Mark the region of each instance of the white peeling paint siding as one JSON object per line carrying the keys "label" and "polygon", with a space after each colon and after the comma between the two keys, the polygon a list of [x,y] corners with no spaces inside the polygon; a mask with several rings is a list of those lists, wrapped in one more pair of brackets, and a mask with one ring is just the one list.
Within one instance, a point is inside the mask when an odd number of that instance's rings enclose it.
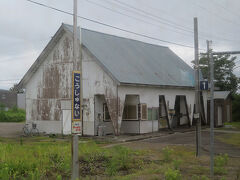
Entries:
{"label": "white peeling paint siding", "polygon": [[45,58],[30,79],[26,85],[26,119],[27,123],[35,122],[37,123],[37,127],[41,132],[52,133],[62,133],[62,120],[61,101],[66,100],[71,101],[71,75],[73,67],[72,47],[71,38],[70,34],[64,33],[53,48]]}
{"label": "white peeling paint siding", "polygon": [[[98,117],[94,117],[94,96],[97,95],[104,95],[106,99],[107,95],[108,97],[108,92],[112,97],[117,99],[117,86],[114,80],[106,73],[93,55],[85,48],[83,48],[83,96],[85,103],[86,101],[86,106],[84,107],[83,120],[83,134],[86,135],[96,135],[97,131],[96,128],[97,128],[94,124],[94,119]],[[113,133],[113,129],[111,123],[106,122],[105,125],[108,133]]]}

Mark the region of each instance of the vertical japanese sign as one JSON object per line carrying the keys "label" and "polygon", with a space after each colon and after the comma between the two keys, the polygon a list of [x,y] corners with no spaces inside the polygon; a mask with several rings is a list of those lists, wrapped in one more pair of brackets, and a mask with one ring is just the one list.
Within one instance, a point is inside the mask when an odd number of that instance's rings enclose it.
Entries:
{"label": "vertical japanese sign", "polygon": [[81,134],[82,132],[82,126],[81,128],[82,122],[82,117],[81,112],[82,114],[81,105],[81,75],[80,71],[73,71],[72,76],[72,134]]}

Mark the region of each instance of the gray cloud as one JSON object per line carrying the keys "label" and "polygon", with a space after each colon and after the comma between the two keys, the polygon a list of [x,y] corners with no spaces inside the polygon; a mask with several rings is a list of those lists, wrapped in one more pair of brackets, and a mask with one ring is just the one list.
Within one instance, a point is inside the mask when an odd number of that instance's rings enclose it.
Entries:
{"label": "gray cloud", "polygon": [[[129,1],[120,0],[121,2],[129,4],[144,11],[154,14],[155,18],[127,7],[112,0],[91,0],[114,10],[142,20],[141,21],[115,13],[92,4],[85,0],[78,0],[79,15],[93,19],[125,29],[166,40],[188,45],[193,46],[193,33],[180,30],[178,26],[171,27],[165,24],[174,23],[179,25],[185,29],[193,31],[193,17],[198,17],[199,25],[199,44],[200,48],[206,49],[206,39],[213,40],[213,46],[215,51],[232,50],[240,50],[240,23],[238,20],[240,16],[239,9],[240,5],[240,1],[236,0],[199,0],[195,1],[189,0],[147,0],[127,0]],[[17,79],[21,78],[35,60],[50,39],[59,27],[62,22],[72,24],[72,17],[68,15],[64,14],[35,5],[24,0],[1,0],[0,6],[0,79]],[[151,43],[168,46],[177,54],[189,64],[194,57],[194,50],[190,48],[186,48],[145,38],[93,23],[79,18],[79,22],[82,27],[121,36],[132,38]],[[38,2],[71,12],[72,10],[72,0],[35,0]],[[16,81],[0,81],[0,88],[8,89]],[[234,72],[239,75],[240,68]]]}

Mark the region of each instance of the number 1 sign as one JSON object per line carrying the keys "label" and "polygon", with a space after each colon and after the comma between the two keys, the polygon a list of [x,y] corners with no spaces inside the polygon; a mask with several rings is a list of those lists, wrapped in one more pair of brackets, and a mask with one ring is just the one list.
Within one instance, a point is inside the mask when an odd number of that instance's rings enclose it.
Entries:
{"label": "number 1 sign", "polygon": [[200,90],[208,90],[208,81],[200,81]]}

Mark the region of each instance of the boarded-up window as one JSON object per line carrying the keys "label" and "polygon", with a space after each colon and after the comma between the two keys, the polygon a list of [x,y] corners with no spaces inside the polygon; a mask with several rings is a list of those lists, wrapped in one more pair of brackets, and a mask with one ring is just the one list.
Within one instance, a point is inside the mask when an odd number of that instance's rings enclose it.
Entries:
{"label": "boarded-up window", "polygon": [[137,106],[135,105],[126,105],[124,106],[123,119],[128,120],[137,120]]}
{"label": "boarded-up window", "polygon": [[147,120],[147,105],[146,104],[142,104],[142,109],[141,114],[142,112],[142,118],[140,119],[144,120]]}
{"label": "boarded-up window", "polygon": [[103,105],[103,120],[106,121],[110,121],[110,117],[107,105],[105,102]]}

